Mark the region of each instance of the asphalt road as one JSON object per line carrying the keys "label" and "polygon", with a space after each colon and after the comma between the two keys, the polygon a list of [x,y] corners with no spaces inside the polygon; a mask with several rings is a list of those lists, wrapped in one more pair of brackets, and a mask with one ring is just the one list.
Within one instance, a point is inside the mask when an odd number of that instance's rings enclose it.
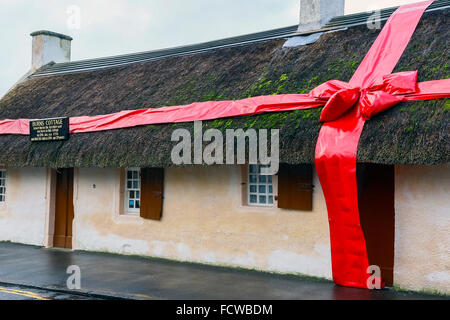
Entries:
{"label": "asphalt road", "polygon": [[[162,300],[353,300],[394,300],[449,299],[449,296],[439,296],[393,290],[379,290],[373,291],[336,286],[332,281],[289,275],[283,275],[222,267],[177,262],[159,259],[139,257],[42,248],[17,244],[0,242],[0,287],[6,285],[24,287],[22,288],[7,288],[0,291],[0,298],[17,299],[39,299],[38,297],[54,299],[89,299],[89,297],[81,296],[81,292],[105,299],[122,298],[127,299]],[[80,292],[72,290],[64,294],[58,292],[67,290],[68,266],[76,266],[80,269]],[[27,288],[46,288],[36,292]],[[27,292],[16,292],[12,290],[21,290]]]}
{"label": "asphalt road", "polygon": [[61,293],[52,291],[31,289],[14,286],[0,286],[0,300],[39,300],[43,301],[48,300],[92,300],[93,298],[82,296],[70,294]]}

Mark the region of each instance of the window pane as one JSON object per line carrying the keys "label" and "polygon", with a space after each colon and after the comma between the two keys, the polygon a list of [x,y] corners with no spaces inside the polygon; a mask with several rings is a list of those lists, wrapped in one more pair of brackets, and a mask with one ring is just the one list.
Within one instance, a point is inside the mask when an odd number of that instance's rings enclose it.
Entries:
{"label": "window pane", "polygon": [[1,179],[0,180],[0,186],[4,186],[5,184],[5,180]]}
{"label": "window pane", "polygon": [[248,184],[249,204],[259,205],[266,206],[273,206],[274,201],[273,192],[273,184],[272,186],[273,177],[269,175],[265,175],[261,174],[261,169],[269,166],[253,165],[249,165],[248,180]]}
{"label": "window pane", "polygon": [[139,212],[140,206],[140,169],[126,169],[125,193],[124,205],[125,209],[125,214],[135,214]]}
{"label": "window pane", "polygon": [[0,194],[4,194],[5,192],[5,188],[1,187],[0,188]]}
{"label": "window pane", "polygon": [[0,202],[4,202],[4,196],[0,195]]}

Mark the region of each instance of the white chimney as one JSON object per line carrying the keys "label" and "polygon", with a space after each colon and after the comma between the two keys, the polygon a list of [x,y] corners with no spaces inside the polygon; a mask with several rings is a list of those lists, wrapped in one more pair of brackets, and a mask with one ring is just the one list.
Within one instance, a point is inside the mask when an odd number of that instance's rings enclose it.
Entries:
{"label": "white chimney", "polygon": [[71,58],[71,44],[72,38],[68,36],[61,34],[48,31],[39,31],[31,33],[32,39],[32,70],[36,70],[52,61],[56,63],[69,62]]}
{"label": "white chimney", "polygon": [[345,0],[300,0],[300,22],[298,30],[300,32],[305,32],[322,28],[325,25],[334,17],[344,15]]}

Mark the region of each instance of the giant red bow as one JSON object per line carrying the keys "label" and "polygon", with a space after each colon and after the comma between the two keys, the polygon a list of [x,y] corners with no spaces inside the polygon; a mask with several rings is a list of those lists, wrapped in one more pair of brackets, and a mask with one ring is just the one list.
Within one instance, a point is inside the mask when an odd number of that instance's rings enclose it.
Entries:
{"label": "giant red bow", "polygon": [[394,106],[403,100],[406,94],[410,94],[417,93],[418,89],[417,84],[417,71],[411,71],[407,72],[395,73],[383,77],[369,86],[364,88],[354,87],[351,84],[337,80],[327,81],[310,92],[311,97],[328,100],[321,114],[320,121],[327,122],[336,120],[346,113],[350,109],[354,107],[359,103],[361,115],[367,121],[377,114]]}

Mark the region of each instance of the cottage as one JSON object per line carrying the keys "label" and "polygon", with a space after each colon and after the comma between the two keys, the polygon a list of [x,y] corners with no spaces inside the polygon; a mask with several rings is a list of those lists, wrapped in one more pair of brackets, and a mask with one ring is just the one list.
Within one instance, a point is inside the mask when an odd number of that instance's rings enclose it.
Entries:
{"label": "cottage", "polygon": [[[253,164],[215,165],[175,165],[170,156],[177,142],[171,140],[174,130],[185,128],[195,135],[194,123],[163,124],[87,133],[74,133],[65,141],[32,141],[25,135],[0,135],[0,240],[41,246],[151,256],[177,260],[331,278],[330,236],[326,204],[314,165],[314,151],[320,128],[320,108],[204,121],[204,129],[216,129],[224,133],[228,129],[279,129],[280,169],[274,176],[261,175],[261,166]],[[187,104],[200,101],[229,100],[255,96],[286,93],[306,93],[327,80],[336,79],[348,81],[380,32],[366,26],[371,13],[343,16],[343,1],[300,1],[303,7],[313,2],[328,6],[328,10],[310,10],[309,19],[300,25],[196,45],[122,56],[70,62],[70,37],[47,31],[34,32],[32,70],[0,100],[0,119],[44,119],[108,114],[128,110]],[[405,102],[373,118],[364,128],[358,150],[358,193],[361,223],[371,264],[380,266],[383,277],[389,286],[450,293],[450,199],[448,98],[416,102]],[[425,13],[395,71],[419,70],[419,81],[449,78],[448,49],[450,9],[448,1],[435,1]],[[394,10],[386,9],[378,17],[383,23]]]}

